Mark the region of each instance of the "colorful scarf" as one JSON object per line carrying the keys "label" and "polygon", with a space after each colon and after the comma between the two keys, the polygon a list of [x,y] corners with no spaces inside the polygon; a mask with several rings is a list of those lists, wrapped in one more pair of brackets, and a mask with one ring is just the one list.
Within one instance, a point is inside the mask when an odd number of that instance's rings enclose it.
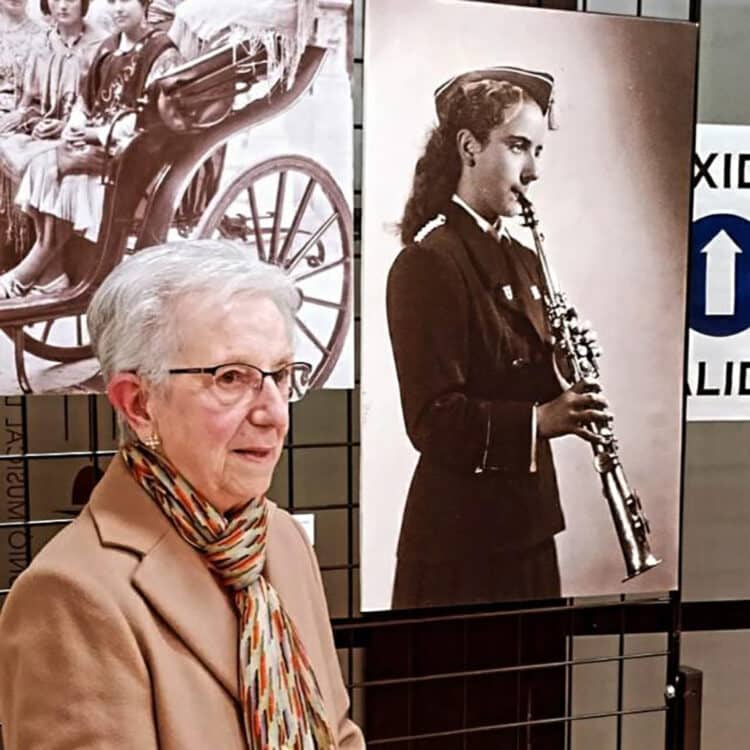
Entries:
{"label": "colorful scarf", "polygon": [[123,447],[122,456],[133,477],[157,503],[183,538],[200,552],[209,568],[222,584],[231,590],[240,615],[239,632],[239,672],[245,730],[250,749],[328,750],[334,747],[319,688],[304,648],[275,590],[262,574],[266,551],[268,508],[265,498],[255,498],[229,519],[220,513],[187,482],[164,457],[139,444]]}

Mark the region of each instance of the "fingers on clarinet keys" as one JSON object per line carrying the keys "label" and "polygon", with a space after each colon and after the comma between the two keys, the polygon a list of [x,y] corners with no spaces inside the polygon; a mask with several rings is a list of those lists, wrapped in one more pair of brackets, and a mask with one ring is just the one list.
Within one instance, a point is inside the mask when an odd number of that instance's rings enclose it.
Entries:
{"label": "fingers on clarinet keys", "polygon": [[[574,384],[570,390],[577,394],[590,393],[601,394],[601,385],[594,377],[584,377]],[[604,402],[606,407],[606,400],[602,397],[601,397]]]}
{"label": "fingers on clarinet keys", "polygon": [[537,407],[537,429],[540,437],[551,438],[570,434],[574,434],[590,442],[597,443],[605,442],[599,434],[599,426],[607,425],[612,416],[606,411],[608,404],[600,394],[598,384],[582,380],[553,400]]}
{"label": "fingers on clarinet keys", "polygon": [[611,439],[611,428],[609,436],[603,431],[610,428],[613,419],[612,414],[608,410],[608,402],[601,393],[601,388],[598,382],[585,379],[575,384],[571,390],[574,394],[571,407],[577,420],[576,428],[572,432],[588,442],[599,444],[607,444]]}

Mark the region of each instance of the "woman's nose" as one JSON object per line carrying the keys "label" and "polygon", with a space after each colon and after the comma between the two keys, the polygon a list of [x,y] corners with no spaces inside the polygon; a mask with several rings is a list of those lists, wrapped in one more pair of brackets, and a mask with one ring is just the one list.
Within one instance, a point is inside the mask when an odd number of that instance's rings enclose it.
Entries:
{"label": "woman's nose", "polygon": [[521,177],[524,184],[528,184],[538,179],[539,177],[539,158],[534,155],[529,153],[525,163]]}
{"label": "woman's nose", "polygon": [[286,424],[288,420],[288,398],[271,378],[267,377],[264,381],[262,387],[253,400],[250,407],[248,418],[255,423],[273,426]]}

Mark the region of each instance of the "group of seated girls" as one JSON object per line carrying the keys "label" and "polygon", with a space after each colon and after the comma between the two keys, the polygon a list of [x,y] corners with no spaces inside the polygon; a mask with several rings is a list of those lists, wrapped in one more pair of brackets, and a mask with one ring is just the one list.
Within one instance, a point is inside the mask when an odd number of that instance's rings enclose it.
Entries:
{"label": "group of seated girls", "polygon": [[[0,95],[0,147],[0,300],[64,292],[72,283],[65,269],[63,249],[73,236],[97,244],[104,205],[101,146],[132,136],[136,118],[119,119],[122,111],[133,107],[148,85],[184,59],[205,50],[202,34],[224,29],[246,29],[272,23],[275,30],[288,14],[295,22],[289,49],[299,51],[300,18],[312,19],[316,0],[264,0],[257,7],[246,0],[223,0],[220,6],[209,0],[21,0],[0,0]],[[38,1],[42,23],[30,17],[31,4]],[[104,19],[107,29],[97,25]]]}
{"label": "group of seated girls", "polygon": [[[114,34],[86,22],[89,0],[40,0],[41,11],[49,22],[41,41],[29,56],[15,107],[0,118],[0,168],[4,184],[3,193],[13,199],[4,201],[4,245],[13,244],[13,253],[5,253],[5,270],[0,276],[0,299],[62,292],[71,284],[63,263],[63,248],[74,233],[95,244],[99,235],[105,188],[100,178],[101,160],[87,169],[85,156],[71,173],[60,173],[60,155],[66,149],[79,154],[98,153],[96,147],[106,143],[112,121],[124,109],[133,107],[147,84],[179,62],[179,54],[166,32],[155,29],[148,21],[148,0],[108,0]],[[34,243],[29,247],[31,232],[25,230],[32,220]]]}

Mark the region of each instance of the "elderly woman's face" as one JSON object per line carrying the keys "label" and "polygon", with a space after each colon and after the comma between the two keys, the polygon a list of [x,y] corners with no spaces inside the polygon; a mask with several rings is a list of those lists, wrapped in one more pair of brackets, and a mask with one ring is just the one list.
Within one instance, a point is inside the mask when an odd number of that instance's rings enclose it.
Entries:
{"label": "elderly woman's face", "polygon": [[[165,455],[199,492],[219,510],[223,512],[265,492],[269,487],[273,470],[280,456],[288,424],[287,400],[270,378],[265,378],[261,391],[230,406],[220,403],[214,389],[212,376],[204,374],[175,374],[169,376],[166,393],[149,395],[148,408]],[[174,360],[167,363],[170,368],[205,367],[234,362],[251,364],[270,372],[292,361],[292,350],[283,316],[273,301],[266,297],[244,296],[221,302],[205,299],[182,304],[176,313],[183,333],[182,345]]]}

